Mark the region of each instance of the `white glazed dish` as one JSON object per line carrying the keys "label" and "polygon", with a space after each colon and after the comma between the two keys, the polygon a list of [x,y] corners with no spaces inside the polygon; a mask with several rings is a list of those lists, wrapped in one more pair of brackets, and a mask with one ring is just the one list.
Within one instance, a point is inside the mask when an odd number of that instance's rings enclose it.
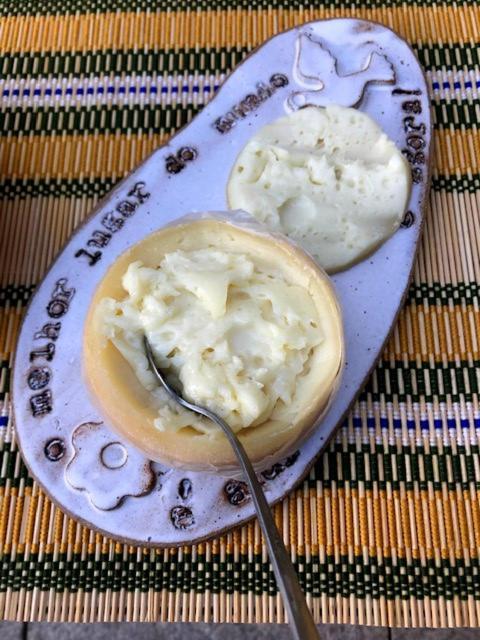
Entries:
{"label": "white glazed dish", "polygon": [[[244,486],[235,480],[170,469],[150,461],[124,441],[118,439],[95,407],[81,375],[83,327],[90,299],[107,269],[126,249],[150,233],[189,212],[227,209],[226,183],[236,157],[255,131],[286,113],[304,92],[317,105],[337,103],[366,110],[406,154],[412,164],[413,186],[404,225],[370,257],[333,278],[344,318],[347,357],[340,390],[329,410],[297,453],[263,473],[266,495],[271,504],[280,499],[301,480],[345,415],[379,356],[406,293],[421,230],[428,187],[431,125],[428,95],[423,74],[409,46],[386,27],[350,18],[306,24],[272,38],[241,64],[200,114],[113,190],[67,244],[39,286],[26,313],[18,342],[13,384],[14,406],[18,440],[30,472],[54,501],[75,518],[111,536],[136,543],[169,546],[194,542],[215,535],[252,517],[254,510]],[[318,56],[309,52],[308,66],[313,71],[307,84],[298,75],[298,62],[305,37],[318,46]],[[386,58],[389,64],[376,65]]]}

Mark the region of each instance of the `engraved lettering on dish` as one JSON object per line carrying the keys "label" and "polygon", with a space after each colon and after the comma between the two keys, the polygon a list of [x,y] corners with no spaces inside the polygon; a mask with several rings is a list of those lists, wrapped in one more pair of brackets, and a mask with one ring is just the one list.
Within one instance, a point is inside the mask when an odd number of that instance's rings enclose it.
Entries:
{"label": "engraved lettering on dish", "polygon": [[52,394],[49,389],[45,389],[45,390],[38,394],[31,396],[30,401],[30,406],[33,417],[43,416],[50,413],[53,409]]}
{"label": "engraved lettering on dish", "polygon": [[246,483],[242,481],[231,479],[225,484],[224,488],[224,492],[228,501],[234,506],[240,506],[247,501],[251,499],[248,487]]}
{"label": "engraved lettering on dish", "polygon": [[52,298],[65,300],[67,303],[71,300],[75,294],[75,288],[68,288],[67,285],[68,281],[67,278],[60,278],[56,283],[52,294]]}
{"label": "engraved lettering on dish", "polygon": [[181,505],[177,505],[171,509],[170,516],[171,521],[174,527],[178,529],[184,530],[192,527],[195,523],[195,519],[192,510],[188,507]]}
{"label": "engraved lettering on dish", "polygon": [[71,301],[75,293],[75,288],[67,288],[67,278],[60,278],[56,283],[52,293],[51,299],[47,306],[47,312],[50,317],[54,319],[58,319],[67,313]]}
{"label": "engraved lettering on dish", "polygon": [[261,475],[267,480],[272,480],[285,471],[286,468],[293,466],[300,455],[300,451],[297,451],[283,460],[277,463],[268,469],[262,472]]}
{"label": "engraved lettering on dish", "polygon": [[421,95],[421,91],[420,89],[416,89],[412,90],[410,89],[396,88],[392,90],[392,94],[393,96],[400,95]]}
{"label": "engraved lettering on dish", "polygon": [[87,245],[90,246],[103,248],[108,244],[111,238],[111,233],[96,230],[92,234],[91,240],[88,240]]}
{"label": "engraved lettering on dish", "polygon": [[[52,371],[44,364],[54,359],[56,351],[56,344],[50,341],[31,350],[29,354],[29,361],[36,365],[26,371],[26,385],[33,391],[43,390],[29,398],[29,406],[33,417],[42,417],[50,413],[53,409],[53,398],[51,388],[46,388],[52,380]],[[47,314],[50,318],[57,319],[63,316],[68,312],[70,304],[75,294],[75,288],[69,287],[67,278],[61,278],[56,281],[49,301],[46,307]],[[39,340],[44,339],[56,341],[60,335],[61,327],[61,322],[46,322],[41,329],[33,333],[33,340]]]}
{"label": "engraved lettering on dish", "polygon": [[41,339],[45,338],[46,339],[57,340],[61,329],[61,323],[59,322],[53,323],[45,323],[41,330],[34,334],[34,339]]}
{"label": "engraved lettering on dish", "polygon": [[248,94],[244,99],[237,104],[233,106],[231,110],[214,121],[213,125],[217,131],[223,134],[228,132],[235,126],[238,121],[247,117],[251,112],[256,110],[278,90],[288,85],[289,81],[288,77],[284,74],[280,73],[276,73],[271,76],[268,84],[261,82],[257,83],[255,88],[257,92]]}
{"label": "engraved lettering on dish", "polygon": [[406,212],[403,219],[401,223],[402,228],[409,228],[413,225],[415,220],[415,216],[413,212],[409,210],[410,211],[406,211]]}
{"label": "engraved lettering on dish", "polygon": [[[106,212],[99,223],[106,229],[104,230],[95,229],[92,233],[86,244],[87,248],[83,247],[77,250],[74,254],[76,258],[85,258],[89,266],[94,266],[101,258],[103,254],[100,249],[104,249],[110,242],[114,234],[122,229],[127,219],[133,216],[138,207],[148,200],[151,194],[146,189],[146,183],[142,181],[138,181],[127,193],[127,198],[119,202],[115,207],[114,211]],[[98,248],[96,251],[89,251],[91,247]]]}
{"label": "engraved lettering on dish", "polygon": [[55,352],[55,345],[52,341],[43,346],[32,350],[29,357],[30,362],[34,362],[37,358],[42,358],[49,362],[53,359]]}
{"label": "engraved lettering on dish", "polygon": [[51,377],[51,373],[50,369],[46,366],[39,367],[35,367],[28,372],[27,383],[30,388],[35,391],[42,389],[47,386],[49,382]]}
{"label": "engraved lettering on dish", "polygon": [[189,146],[186,146],[179,149],[178,153],[168,155],[165,160],[166,171],[172,174],[177,174],[181,172],[185,167],[187,163],[192,161],[196,159],[198,155],[198,151],[194,148]]}
{"label": "engraved lettering on dish", "polygon": [[180,498],[185,501],[189,499],[192,495],[193,491],[193,486],[191,480],[187,478],[183,478],[179,483],[178,489],[178,493]]}
{"label": "engraved lettering on dish", "polygon": [[[425,165],[427,161],[425,151],[427,145],[425,137],[427,131],[425,123],[418,120],[417,116],[422,115],[422,105],[420,100],[407,100],[402,103],[402,110],[410,115],[403,117],[403,126],[406,136],[406,146],[401,150],[411,166],[413,183],[417,184],[422,182],[424,175],[423,169],[421,165]],[[418,95],[417,90],[412,90],[413,95]]]}
{"label": "engraved lettering on dish", "polygon": [[54,438],[46,443],[44,450],[45,455],[48,460],[55,462],[63,458],[66,449],[65,444],[63,440],[59,438]]}

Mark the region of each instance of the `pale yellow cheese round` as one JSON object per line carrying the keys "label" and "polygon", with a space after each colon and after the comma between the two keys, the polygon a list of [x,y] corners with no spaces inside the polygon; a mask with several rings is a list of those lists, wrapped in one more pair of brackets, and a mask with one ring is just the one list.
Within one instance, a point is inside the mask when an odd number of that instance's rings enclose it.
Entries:
{"label": "pale yellow cheese round", "polygon": [[285,233],[309,251],[329,273],[344,269],[370,253],[393,234],[402,221],[409,197],[411,185],[410,169],[401,152],[369,115],[355,109],[336,106],[321,108],[311,106],[298,110],[264,127],[251,139],[238,156],[228,181],[227,195],[230,208],[246,210],[270,229]]}
{"label": "pale yellow cheese round", "polygon": [[85,334],[85,374],[101,411],[111,424],[153,459],[192,469],[235,469],[235,458],[218,427],[205,418],[199,417],[170,401],[153,376],[144,353],[143,335],[148,336],[158,363],[188,399],[220,414],[238,434],[255,463],[285,454],[304,435],[327,406],[338,380],[343,351],[341,318],[332,287],[321,270],[307,256],[284,240],[212,219],[205,219],[170,227],[153,234],[121,256],[106,275],[95,294],[88,316]]}

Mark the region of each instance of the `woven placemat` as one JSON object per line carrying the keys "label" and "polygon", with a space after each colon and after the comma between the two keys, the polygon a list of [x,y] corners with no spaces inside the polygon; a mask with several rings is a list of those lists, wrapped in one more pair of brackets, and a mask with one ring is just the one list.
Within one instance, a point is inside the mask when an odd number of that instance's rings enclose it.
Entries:
{"label": "woven placemat", "polygon": [[208,543],[173,550],[152,550],[119,544],[76,523],[51,504],[28,474],[17,449],[11,416],[9,384],[15,340],[24,309],[35,286],[61,246],[98,200],[129,170],[197,112],[246,53],[272,34],[314,18],[354,16],[375,20],[392,27],[411,43],[427,73],[435,124],[435,157],[430,209],[408,299],[381,360],[348,419],[301,487],[275,509],[317,621],[410,626],[480,626],[480,513],[479,310],[480,242],[479,47],[480,6],[466,3],[402,3],[395,0],[304,5],[297,0],[204,0],[197,2],[158,0],[0,0],[0,198],[0,393],[0,619],[84,621],[150,620],[284,622],[284,614],[257,525],[252,523]]}

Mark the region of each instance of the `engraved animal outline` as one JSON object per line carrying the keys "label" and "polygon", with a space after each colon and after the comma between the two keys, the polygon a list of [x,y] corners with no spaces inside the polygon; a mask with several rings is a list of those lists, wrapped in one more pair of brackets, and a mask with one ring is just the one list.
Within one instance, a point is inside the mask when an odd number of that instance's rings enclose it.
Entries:
{"label": "engraved animal outline", "polygon": [[361,101],[368,85],[372,83],[381,83],[390,84],[395,82],[395,74],[393,65],[386,56],[373,49],[367,55],[358,71],[343,75],[339,74],[337,68],[337,60],[321,40],[314,40],[310,34],[300,33],[297,39],[294,67],[294,76],[298,83],[310,88],[305,90],[292,92],[287,100],[287,107],[292,111],[307,105],[323,106],[332,103],[347,107],[357,107]]}

